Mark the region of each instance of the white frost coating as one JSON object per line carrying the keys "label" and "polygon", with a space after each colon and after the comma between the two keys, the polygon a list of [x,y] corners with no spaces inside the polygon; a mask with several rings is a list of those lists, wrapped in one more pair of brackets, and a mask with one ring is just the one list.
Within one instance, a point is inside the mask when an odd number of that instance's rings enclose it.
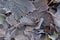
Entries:
{"label": "white frost coating", "polygon": [[6,20],[12,27],[12,25],[16,25],[17,23],[17,21],[15,20],[13,15],[10,15],[10,16],[6,18]]}
{"label": "white frost coating", "polygon": [[[24,15],[28,14],[28,12],[33,12],[35,9],[36,11],[36,9],[32,2],[28,0],[2,0],[4,1],[0,0],[0,8],[7,8],[8,9],[7,12],[10,12],[10,9],[14,14],[15,17],[18,21],[18,18],[22,18],[19,16],[26,16]],[[18,16],[17,17],[17,15],[18,15]]]}
{"label": "white frost coating", "polygon": [[33,21],[30,19],[26,17],[24,17],[20,19],[20,24],[27,25],[25,24],[32,25],[33,25]]}
{"label": "white frost coating", "polygon": [[4,8],[2,9],[6,11],[6,13],[11,12],[11,11],[6,8]]}
{"label": "white frost coating", "polygon": [[26,9],[27,7],[27,10],[31,11],[32,13],[34,9],[35,10],[36,9],[32,3],[31,1],[25,0],[14,0],[14,2],[18,3],[16,4],[23,5]]}

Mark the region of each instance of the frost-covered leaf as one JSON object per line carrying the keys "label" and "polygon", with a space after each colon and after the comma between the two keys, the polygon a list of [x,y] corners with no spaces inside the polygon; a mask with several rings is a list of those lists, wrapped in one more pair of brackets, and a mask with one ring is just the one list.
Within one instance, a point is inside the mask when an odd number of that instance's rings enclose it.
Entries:
{"label": "frost-covered leaf", "polygon": [[17,23],[17,21],[15,20],[13,15],[12,15],[8,17],[7,16],[6,21],[11,25],[16,25]]}
{"label": "frost-covered leaf", "polygon": [[3,14],[0,14],[0,24],[3,24],[4,20],[5,22],[5,17],[7,17]]}
{"label": "frost-covered leaf", "polygon": [[[33,12],[35,9],[36,11],[36,9],[31,1],[27,0],[1,0],[0,3],[1,5],[0,6],[3,6],[0,8],[5,8],[11,10],[14,15],[16,20],[20,19],[22,15],[23,16],[25,16],[25,15],[29,13],[27,12]],[[12,4],[12,5],[11,6],[11,4]]]}
{"label": "frost-covered leaf", "polygon": [[58,36],[59,35],[54,32],[54,34],[50,36],[51,35],[48,35],[50,39],[51,38],[52,40],[56,40]]}
{"label": "frost-covered leaf", "polygon": [[27,25],[33,25],[34,23],[32,20],[26,17],[24,17],[20,19],[20,24]]}

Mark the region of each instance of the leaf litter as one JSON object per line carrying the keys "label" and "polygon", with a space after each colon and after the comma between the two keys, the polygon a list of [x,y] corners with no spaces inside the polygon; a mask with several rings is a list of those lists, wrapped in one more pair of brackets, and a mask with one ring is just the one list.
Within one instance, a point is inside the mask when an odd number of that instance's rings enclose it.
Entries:
{"label": "leaf litter", "polygon": [[60,0],[0,0],[0,40],[60,40]]}

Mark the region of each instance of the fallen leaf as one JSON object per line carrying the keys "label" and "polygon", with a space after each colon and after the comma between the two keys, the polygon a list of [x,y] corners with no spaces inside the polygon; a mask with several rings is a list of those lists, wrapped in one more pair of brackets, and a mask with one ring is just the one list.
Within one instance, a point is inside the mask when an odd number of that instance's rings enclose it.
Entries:
{"label": "fallen leaf", "polygon": [[58,36],[59,35],[54,32],[54,34],[50,36],[51,35],[48,35],[50,39],[51,38],[52,40],[56,40]]}
{"label": "fallen leaf", "polygon": [[0,14],[0,24],[4,24],[3,23],[5,20],[6,16],[4,14]]}

